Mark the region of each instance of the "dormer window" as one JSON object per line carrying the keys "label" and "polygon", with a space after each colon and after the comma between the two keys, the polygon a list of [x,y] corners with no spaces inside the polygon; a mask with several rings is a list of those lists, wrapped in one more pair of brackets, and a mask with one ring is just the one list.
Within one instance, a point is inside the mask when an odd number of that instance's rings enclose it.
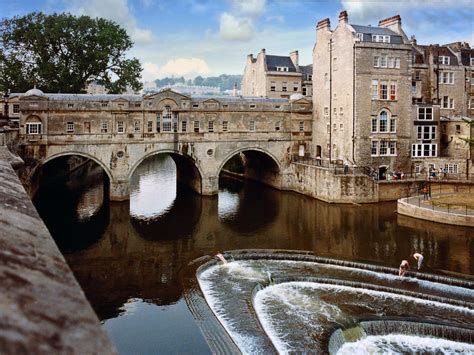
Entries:
{"label": "dormer window", "polygon": [[363,33],[357,33],[356,36],[357,34],[357,38],[361,41],[363,41],[363,37],[364,37]]}
{"label": "dormer window", "polygon": [[277,67],[277,71],[288,72],[289,70],[289,68],[287,67],[283,67],[277,66],[276,69]]}
{"label": "dormer window", "polygon": [[388,35],[372,35],[372,42],[379,42],[386,43],[390,43],[390,36]]}
{"label": "dormer window", "polygon": [[448,56],[439,56],[438,59],[438,63],[444,65],[450,65],[450,57]]}

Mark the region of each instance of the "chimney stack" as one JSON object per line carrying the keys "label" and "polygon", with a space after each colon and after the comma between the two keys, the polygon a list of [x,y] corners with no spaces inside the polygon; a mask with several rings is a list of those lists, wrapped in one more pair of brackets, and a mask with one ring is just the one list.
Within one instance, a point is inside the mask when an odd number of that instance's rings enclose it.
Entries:
{"label": "chimney stack", "polygon": [[317,31],[322,29],[324,28],[328,28],[329,31],[330,29],[330,21],[329,17],[318,22],[316,28]]}
{"label": "chimney stack", "polygon": [[344,10],[340,12],[339,17],[339,23],[344,22],[344,23],[348,23],[348,15],[346,10]]}
{"label": "chimney stack", "polygon": [[293,64],[296,68],[298,71],[299,63],[299,55],[298,50],[296,50],[290,53],[290,58],[293,63]]}

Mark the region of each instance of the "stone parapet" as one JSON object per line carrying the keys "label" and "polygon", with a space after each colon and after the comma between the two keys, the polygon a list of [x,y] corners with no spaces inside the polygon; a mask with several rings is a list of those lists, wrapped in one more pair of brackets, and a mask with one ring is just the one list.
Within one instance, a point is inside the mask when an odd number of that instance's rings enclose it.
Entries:
{"label": "stone parapet", "polygon": [[0,344],[0,353],[5,354],[72,354],[76,353],[87,354],[114,354],[116,351],[101,327],[98,319],[56,245],[21,184],[9,162],[0,158]]}

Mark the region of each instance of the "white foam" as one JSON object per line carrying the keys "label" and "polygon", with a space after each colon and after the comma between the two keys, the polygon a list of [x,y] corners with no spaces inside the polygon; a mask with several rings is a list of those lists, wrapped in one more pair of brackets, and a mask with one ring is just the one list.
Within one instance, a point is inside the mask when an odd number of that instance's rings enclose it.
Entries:
{"label": "white foam", "polygon": [[358,341],[344,344],[337,353],[337,355],[372,354],[395,354],[418,353],[445,354],[453,354],[458,353],[470,354],[474,353],[474,345],[466,343],[462,343],[439,338],[417,336],[398,334],[390,334],[381,336],[368,336]]}

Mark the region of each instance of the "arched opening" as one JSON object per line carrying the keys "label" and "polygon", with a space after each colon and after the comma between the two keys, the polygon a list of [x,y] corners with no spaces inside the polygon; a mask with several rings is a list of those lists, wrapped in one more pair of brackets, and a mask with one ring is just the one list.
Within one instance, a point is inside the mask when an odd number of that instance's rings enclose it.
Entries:
{"label": "arched opening", "polygon": [[262,151],[256,150],[244,150],[232,155],[223,165],[220,171],[219,180],[218,213],[220,219],[232,229],[244,234],[252,233],[266,226],[276,219],[278,212],[278,193],[275,188],[281,188],[281,178],[280,169],[274,158]]}
{"label": "arched opening", "polygon": [[40,118],[40,117],[33,115],[27,118],[25,122],[25,133],[33,135],[42,134],[43,129],[42,128],[42,122]]}
{"label": "arched opening", "polygon": [[102,166],[94,160],[84,156],[71,153],[51,158],[37,168],[32,178],[36,187],[34,194],[33,201],[38,211],[51,233],[61,251],[65,253],[84,249],[96,242],[106,228],[109,220],[108,207],[109,176]]}
{"label": "arched opening", "polygon": [[190,236],[200,216],[201,210],[201,175],[191,159],[173,152],[158,152],[150,155],[138,163],[131,176],[130,182],[130,212],[132,224],[140,236],[146,239],[175,239]]}

